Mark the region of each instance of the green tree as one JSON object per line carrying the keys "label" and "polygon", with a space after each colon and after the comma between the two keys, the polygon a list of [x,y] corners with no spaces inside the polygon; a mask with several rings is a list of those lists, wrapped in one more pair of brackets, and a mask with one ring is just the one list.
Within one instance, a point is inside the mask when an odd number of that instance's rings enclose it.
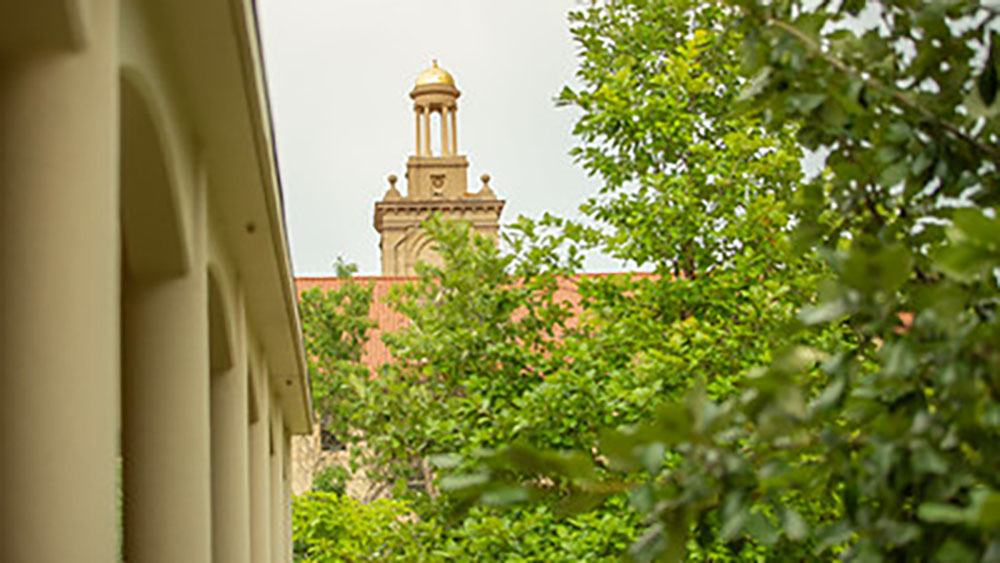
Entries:
{"label": "green tree", "polygon": [[570,315],[569,304],[554,299],[559,269],[535,265],[518,270],[514,255],[502,255],[491,241],[473,235],[466,223],[449,223],[433,216],[424,226],[435,239],[444,267],[419,264],[417,282],[394,287],[389,301],[409,322],[399,331],[382,335],[395,360],[381,367],[378,377],[370,382],[366,391],[367,409],[359,425],[371,447],[373,474],[386,481],[422,482],[423,489],[433,491],[428,456],[447,453],[467,454],[481,448],[495,447],[514,438],[523,426],[518,399],[545,381],[545,377],[561,361],[560,343],[555,336]]}
{"label": "green tree", "polygon": [[357,438],[352,432],[354,418],[360,416],[363,405],[361,395],[372,372],[361,363],[362,349],[374,324],[368,315],[372,300],[372,291],[370,286],[351,281],[346,281],[336,288],[328,291],[316,288],[302,292],[298,298],[302,322],[303,338],[311,384],[314,410],[323,428],[345,443],[353,441]]}
{"label": "green tree", "polygon": [[[609,459],[595,454],[601,429],[648,420],[665,401],[679,398],[699,380],[713,399],[732,397],[750,370],[771,361],[772,342],[783,335],[797,305],[813,295],[819,263],[796,254],[783,235],[789,228],[789,201],[799,183],[799,151],[790,130],[767,133],[757,117],[726,117],[738,93],[737,38],[724,32],[734,12],[716,3],[611,2],[575,13],[572,28],[582,48],[581,91],[565,90],[559,101],[584,110],[576,131],[583,143],[575,153],[585,168],[605,179],[605,189],[583,208],[603,229],[589,230],[551,217],[520,221],[505,235],[511,252],[505,255],[464,228],[432,220],[426,227],[436,239],[443,267],[421,266],[417,282],[396,292],[395,305],[411,322],[403,331],[384,336],[396,360],[365,385],[356,425],[368,442],[372,475],[386,483],[417,485],[407,494],[425,519],[467,498],[464,494],[438,496],[431,464],[462,473],[480,453],[517,441],[522,458],[493,468],[513,487],[489,487],[481,473],[443,479],[438,484],[446,490],[468,484],[490,505],[538,497],[554,505],[541,516],[532,510],[499,511],[476,509],[449,531],[450,545],[470,547],[468,530],[519,530],[490,540],[489,553],[522,553],[527,547],[515,538],[557,534],[563,547],[531,552],[548,560],[577,560],[582,552],[569,546],[587,545],[590,555],[616,558],[638,534],[637,502],[628,507],[615,484],[601,488]],[[654,269],[653,275],[578,277],[579,245],[593,245],[622,260]],[[538,480],[539,466],[551,461],[569,469],[589,466],[593,460],[599,468],[550,483]],[[570,510],[586,521],[605,523],[597,540],[583,540],[590,532],[554,517]],[[711,544],[696,555],[745,558],[760,546],[734,547]],[[559,486],[585,476],[596,485],[583,497],[562,498]],[[536,456],[537,449],[577,449],[578,456]],[[574,305],[558,298],[560,284],[580,296]]]}
{"label": "green tree", "polygon": [[[995,79],[1000,63],[997,10],[977,1],[933,2],[845,2],[838,7],[792,2],[767,6],[752,1],[741,5],[745,73],[752,76],[744,96],[747,110],[758,112],[774,127],[797,122],[801,144],[826,151],[828,172],[811,184],[800,202],[798,244],[814,247],[826,257],[833,272],[819,301],[799,314],[807,325],[843,323],[857,335],[857,341],[829,350],[825,369],[833,380],[816,405],[796,418],[810,429],[816,478],[842,491],[843,515],[818,532],[827,544],[840,537],[852,539],[846,556],[864,559],[994,560],[1000,557],[1000,487],[998,433],[1000,423],[997,301],[998,165],[1000,161]],[[850,23],[862,12],[875,22],[866,27]]]}
{"label": "green tree", "polygon": [[[553,392],[545,415],[596,420],[606,428],[641,423],[691,389],[712,400],[731,400],[746,388],[746,378],[771,361],[777,342],[831,342],[843,336],[837,329],[789,336],[788,326],[798,306],[814,296],[822,265],[813,255],[796,252],[787,239],[793,210],[790,204],[801,185],[800,152],[792,128],[766,130],[759,116],[731,114],[743,80],[738,76],[740,36],[729,32],[737,12],[720,2],[630,0],[602,2],[572,14],[573,32],[580,46],[580,90],[565,89],[558,101],[582,110],[575,131],[582,144],[572,152],[585,169],[603,179],[605,187],[582,208],[601,228],[580,238],[621,259],[654,270],[651,276],[581,279],[581,324],[564,343],[570,363],[559,368],[576,374],[570,387],[576,393],[600,390],[577,409]],[[635,452],[642,462],[625,464],[604,439],[595,472],[580,466],[589,456],[567,457],[556,464],[566,472],[549,474],[560,482],[574,484],[578,493],[562,501],[567,509],[589,508],[633,482],[695,461],[659,443]],[[493,482],[462,488],[460,492],[486,495],[513,484],[509,467],[531,470],[557,459],[521,445],[491,460]],[[709,511],[696,525],[703,540],[690,555],[695,558],[750,558],[763,549],[761,542],[729,542],[720,533],[720,519]],[[809,517],[836,508],[827,496],[802,509]],[[646,512],[656,505],[655,496],[632,493],[632,506]],[[599,426],[587,429],[585,447],[589,450],[599,443]],[[607,470],[626,470],[625,482],[607,482]],[[708,485],[700,500],[708,507],[720,502]],[[796,499],[784,494],[780,502],[795,504]],[[789,545],[787,556],[802,550]]]}
{"label": "green tree", "polygon": [[[561,499],[554,486],[537,482],[538,465],[548,461],[574,469],[590,463],[602,428],[648,420],[663,402],[679,398],[700,379],[712,398],[731,398],[751,369],[769,363],[774,340],[782,338],[797,306],[813,295],[821,264],[796,253],[786,239],[791,211],[787,203],[798,186],[800,153],[791,129],[769,133],[754,116],[727,117],[738,94],[738,37],[723,33],[734,13],[717,3],[609,2],[574,14],[574,33],[582,47],[581,91],[565,90],[559,100],[584,110],[576,131],[584,143],[574,152],[585,168],[605,179],[605,190],[583,207],[604,229],[589,230],[549,217],[537,222],[521,220],[507,236],[512,253],[503,255],[485,240],[472,240],[466,230],[433,222],[426,227],[436,236],[444,266],[421,268],[418,282],[397,295],[397,306],[412,322],[407,329],[385,338],[398,361],[381,372],[365,426],[383,478],[422,483],[433,494],[425,459],[461,473],[478,453],[515,441],[525,445],[509,452],[524,457],[492,468],[511,486],[490,487],[481,473],[443,479],[441,486],[480,493],[487,503],[499,504],[531,497],[554,502],[557,513],[571,508],[591,515],[619,513],[618,525],[636,535],[635,512],[602,504],[604,497],[623,488],[600,486],[603,458],[597,457],[598,470],[565,478],[594,480],[584,498]],[[652,275],[576,278],[578,244],[594,245],[622,260],[655,269]],[[711,545],[698,554],[744,556],[758,547]],[[534,456],[534,448],[578,449],[579,457]],[[573,308],[555,298],[561,282],[580,296]],[[799,342],[832,337],[829,331],[799,337]],[[464,494],[436,501],[444,507]],[[508,514],[511,523],[527,514]]]}
{"label": "green tree", "polygon": [[[622,471],[647,470],[647,479],[620,481],[652,524],[632,551],[636,558],[678,560],[718,541],[737,544],[748,538],[775,551],[805,546],[814,557],[826,559],[835,554],[854,560],[994,561],[1000,558],[1000,446],[1000,362],[997,313],[1000,221],[996,218],[999,155],[996,93],[998,67],[997,11],[976,1],[768,2],[741,0],[721,10],[739,18],[726,37],[742,39],[740,98],[731,100],[738,119],[757,118],[779,135],[792,124],[801,145],[826,153],[826,170],[800,190],[778,196],[792,214],[795,228],[780,244],[821,257],[829,268],[814,301],[799,309],[800,330],[761,335],[779,353],[752,377],[740,381],[737,395],[715,398],[702,387],[660,408],[650,422],[607,433],[600,442],[609,465]],[[639,124],[618,121],[619,109],[611,105],[584,107],[584,139],[596,145],[581,152],[604,177],[633,181],[632,169],[645,169],[648,158],[633,146],[654,148],[665,142],[620,144],[606,134],[586,137],[594,126],[616,131]],[[676,6],[675,18],[696,23],[709,7],[660,2],[603,2],[611,28],[636,29],[643,9]],[[615,487],[581,468],[549,464],[550,472],[571,481],[582,498]],[[644,51],[644,41],[606,40],[598,33],[590,39],[594,49]],[[639,226],[638,207],[613,214],[611,220]],[[517,447],[502,460],[516,464],[526,455]],[[816,505],[795,500],[830,499]],[[704,366],[707,380],[714,366]]]}
{"label": "green tree", "polygon": [[351,278],[358,270],[357,264],[345,260],[342,256],[338,256],[333,264],[334,271],[337,278]]}
{"label": "green tree", "polygon": [[[538,389],[554,387],[578,395],[574,402],[586,401],[569,373],[556,374],[555,366],[565,365],[560,337],[572,312],[569,302],[556,298],[560,280],[577,266],[578,258],[560,258],[556,249],[563,237],[543,235],[533,223],[525,221],[506,236],[521,251],[503,255],[491,241],[473,235],[466,223],[451,224],[432,217],[424,226],[436,241],[444,266],[419,265],[417,282],[396,287],[390,301],[409,320],[406,327],[383,336],[395,359],[380,368],[376,378],[363,377],[358,354],[367,322],[357,321],[367,310],[370,293],[365,287],[347,283],[335,292],[312,291],[303,295],[307,345],[318,377],[317,404],[328,419],[327,427],[352,430],[352,436],[365,441],[365,447],[352,450],[357,464],[365,465],[367,477],[399,499],[407,499],[421,525],[400,529],[402,534],[419,534],[426,549],[418,556],[431,561],[476,555],[479,561],[518,554],[528,560],[577,561],[582,557],[613,560],[634,538],[637,516],[611,501],[608,511],[564,521],[545,507],[522,510],[473,509],[464,519],[439,526],[455,499],[437,494],[436,469],[449,466],[451,461],[528,435],[538,447],[592,445],[599,422],[581,415],[578,428],[567,424],[567,418],[537,419],[536,413],[551,400]],[[296,533],[305,537],[324,533],[302,519]],[[316,497],[299,510],[327,510],[317,505],[332,503],[331,497]],[[391,551],[385,559],[410,560],[418,555]],[[317,537],[325,546],[334,540]]]}
{"label": "green tree", "polygon": [[[997,11],[973,1],[719,2],[608,0],[576,11],[572,28],[581,48],[580,90],[564,90],[559,102],[582,109],[575,155],[586,169],[604,180],[604,190],[583,207],[601,228],[589,230],[551,218],[520,222],[508,237],[512,254],[504,255],[460,228],[431,222],[445,265],[421,268],[418,283],[397,293],[397,306],[412,324],[387,340],[398,361],[374,380],[358,379],[359,425],[372,442],[381,480],[420,483],[413,507],[431,525],[446,507],[476,499],[489,507],[535,499],[543,505],[508,511],[475,507],[455,526],[433,529],[438,558],[472,549],[493,558],[579,559],[580,550],[610,558],[627,538],[637,559],[859,559],[990,561],[1000,557],[998,458],[1000,363],[997,317],[1000,222],[997,218]],[[655,271],[650,276],[573,277],[582,243]],[[806,182],[799,173],[800,145],[826,154],[826,170]],[[559,283],[573,282],[581,301],[572,307],[558,298]],[[605,522],[608,532],[589,544],[580,522]],[[453,473],[435,481],[428,460]],[[545,533],[564,538],[564,549],[544,542]],[[639,537],[637,512],[649,526]]]}
{"label": "green tree", "polygon": [[651,391],[661,400],[663,390],[684,390],[701,378],[714,398],[729,396],[748,370],[769,361],[774,338],[782,337],[796,306],[812,296],[821,267],[816,257],[796,252],[785,238],[791,219],[790,203],[801,182],[800,150],[791,127],[768,132],[756,116],[730,114],[742,84],[737,72],[740,36],[729,32],[735,13],[722,2],[630,0],[603,2],[572,14],[573,32],[580,46],[579,90],[565,89],[558,101],[582,111],[574,131],[581,143],[572,152],[583,167],[603,180],[602,192],[585,203],[581,209],[599,225],[599,234],[588,239],[608,254],[652,271],[655,275],[627,280],[591,278],[580,285],[588,309],[589,339],[607,342],[602,349],[621,352],[613,376],[616,381],[645,376],[661,383]]}

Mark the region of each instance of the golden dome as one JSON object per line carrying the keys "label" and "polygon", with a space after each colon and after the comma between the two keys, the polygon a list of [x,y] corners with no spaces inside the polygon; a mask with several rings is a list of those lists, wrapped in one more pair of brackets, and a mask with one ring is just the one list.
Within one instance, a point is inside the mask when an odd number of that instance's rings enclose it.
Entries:
{"label": "golden dome", "polygon": [[425,70],[417,77],[415,86],[434,85],[439,84],[444,85],[455,86],[454,80],[451,74],[444,70],[438,67],[437,61],[434,59],[432,67]]}

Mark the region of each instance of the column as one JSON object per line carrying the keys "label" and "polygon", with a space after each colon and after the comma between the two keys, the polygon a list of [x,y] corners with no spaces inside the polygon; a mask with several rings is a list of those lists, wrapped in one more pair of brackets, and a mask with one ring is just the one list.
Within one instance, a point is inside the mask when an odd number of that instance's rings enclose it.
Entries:
{"label": "column", "polygon": [[[282,445],[284,441],[280,410],[276,408],[271,408],[271,440],[272,448],[269,459],[270,463],[270,487],[271,509],[270,529],[272,553],[270,561],[275,562],[280,562],[285,560],[283,533],[284,508],[282,476]],[[272,397],[272,407],[276,407],[273,395]]]}
{"label": "column", "polygon": [[424,119],[424,156],[431,156],[430,129],[430,108],[425,106],[422,108]]}
{"label": "column", "polygon": [[291,471],[292,439],[291,435],[286,430],[283,451],[284,483],[283,495],[284,503],[284,516],[283,529],[285,560],[288,563],[293,563],[293,556],[292,552],[293,546],[292,511],[293,506],[292,493]]}
{"label": "column", "polygon": [[271,508],[270,485],[270,465],[269,461],[270,443],[270,417],[269,392],[267,384],[267,374],[262,367],[251,374],[255,385],[254,398],[257,402],[257,415],[250,425],[250,455],[251,559],[252,563],[271,563],[270,522]]}
{"label": "column", "polygon": [[414,110],[415,114],[416,150],[415,155],[418,156],[422,155],[421,139],[420,116],[420,106],[415,106]]}
{"label": "column", "polygon": [[452,149],[452,155],[458,155],[457,146],[457,116],[456,118],[457,107],[453,106],[449,108],[449,110],[451,121],[451,127],[452,133],[451,137]]}
{"label": "column", "polygon": [[119,232],[117,188],[118,127],[117,4],[114,0],[87,0],[80,3],[88,24],[84,46],[75,51],[53,51],[24,57],[10,53],[0,54],[0,449],[0,561],[52,563],[66,561],[93,563],[113,561],[116,555],[116,471],[119,353]]}
{"label": "column", "polygon": [[224,372],[213,374],[211,378],[211,421],[212,431],[211,450],[212,472],[212,550],[214,563],[245,563],[250,561],[250,488],[248,408],[248,378],[245,346],[244,309],[242,299],[234,299],[235,307],[234,313],[232,367]]}
{"label": "column", "polygon": [[123,339],[126,351],[123,364],[123,453],[125,513],[125,555],[127,561],[208,563],[211,559],[211,504],[208,337],[206,276],[202,268],[196,266],[182,278],[165,281],[144,282],[126,280],[123,295]]}
{"label": "column", "polygon": [[447,109],[443,106],[439,109],[440,117],[440,122],[442,139],[441,144],[441,155],[444,156],[450,154],[450,147],[448,139],[448,114]]}

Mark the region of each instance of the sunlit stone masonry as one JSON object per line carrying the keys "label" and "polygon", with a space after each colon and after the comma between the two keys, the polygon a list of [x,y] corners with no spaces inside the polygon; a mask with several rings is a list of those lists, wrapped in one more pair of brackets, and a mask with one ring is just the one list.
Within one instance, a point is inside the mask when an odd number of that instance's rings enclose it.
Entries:
{"label": "sunlit stone masonry", "polygon": [[435,63],[419,75],[410,94],[414,102],[415,150],[406,163],[406,194],[402,194],[397,187],[397,176],[391,175],[388,179],[390,185],[382,200],[375,204],[374,226],[380,235],[382,276],[414,275],[417,261],[437,263],[438,259],[431,248],[431,241],[420,228],[421,223],[434,212],[446,218],[468,220],[477,233],[496,241],[500,216],[504,205],[489,186],[490,176],[481,175],[482,186],[475,192],[468,191],[468,158],[458,153],[457,102],[460,94],[451,75]]}

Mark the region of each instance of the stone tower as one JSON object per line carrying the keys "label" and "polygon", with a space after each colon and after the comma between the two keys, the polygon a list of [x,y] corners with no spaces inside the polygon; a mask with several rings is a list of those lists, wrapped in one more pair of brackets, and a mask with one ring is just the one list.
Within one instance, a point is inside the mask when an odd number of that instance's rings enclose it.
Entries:
{"label": "stone tower", "polygon": [[[374,226],[380,234],[382,276],[414,275],[417,261],[438,264],[439,258],[433,250],[431,240],[421,229],[420,224],[435,211],[446,218],[468,220],[476,232],[496,241],[499,221],[504,204],[489,187],[489,175],[481,176],[482,186],[477,192],[468,192],[468,159],[457,150],[457,100],[460,95],[452,76],[434,62],[433,66],[420,74],[410,95],[414,101],[415,123],[415,153],[407,159],[407,186],[405,196],[396,188],[397,176],[389,175],[389,189],[375,207]],[[432,128],[440,129],[440,144],[437,151],[432,150]]]}

